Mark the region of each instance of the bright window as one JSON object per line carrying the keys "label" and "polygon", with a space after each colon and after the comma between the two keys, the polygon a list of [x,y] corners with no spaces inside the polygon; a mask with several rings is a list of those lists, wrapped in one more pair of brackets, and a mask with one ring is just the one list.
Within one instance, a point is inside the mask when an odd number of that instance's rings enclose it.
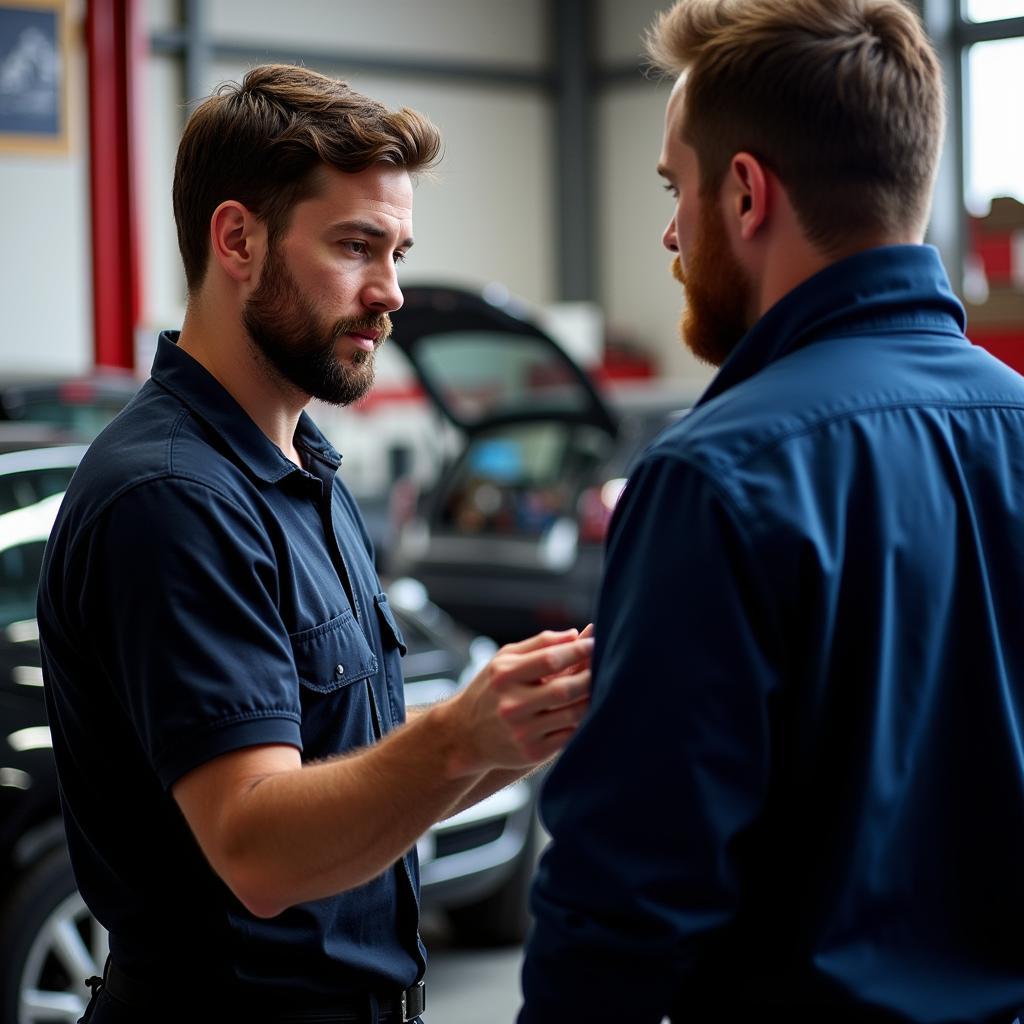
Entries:
{"label": "bright window", "polygon": [[964,7],[964,16],[970,20],[980,22],[999,20],[1014,17],[1024,16],[1024,0],[965,0]]}
{"label": "bright window", "polygon": [[[977,215],[985,215],[991,198],[1002,195],[1013,196],[1024,203],[1024,133],[1019,128],[1016,112],[1024,87],[1024,37],[974,44],[968,52],[968,105],[966,121],[966,200],[969,211]],[[1001,7],[1015,6],[1024,14],[1024,3],[1013,4],[999,0]],[[988,6],[997,6],[995,0]]]}

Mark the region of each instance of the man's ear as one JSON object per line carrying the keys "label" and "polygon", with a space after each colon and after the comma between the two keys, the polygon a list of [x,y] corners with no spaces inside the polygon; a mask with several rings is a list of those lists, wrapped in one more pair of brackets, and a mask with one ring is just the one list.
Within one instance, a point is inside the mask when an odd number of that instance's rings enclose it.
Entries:
{"label": "man's ear", "polygon": [[732,158],[727,178],[728,190],[728,210],[735,224],[739,237],[745,241],[751,241],[771,217],[772,184],[769,172],[761,161],[750,153],[740,152]]}
{"label": "man's ear", "polygon": [[234,200],[226,200],[215,209],[210,221],[210,237],[212,256],[228,276],[238,282],[253,282],[261,264],[266,242],[266,232],[264,223],[242,204]]}

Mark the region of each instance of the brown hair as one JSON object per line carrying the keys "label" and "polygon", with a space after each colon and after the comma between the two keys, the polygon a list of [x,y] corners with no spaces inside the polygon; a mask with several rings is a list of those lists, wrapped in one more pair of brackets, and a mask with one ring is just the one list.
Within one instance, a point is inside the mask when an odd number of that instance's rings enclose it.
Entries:
{"label": "brown hair", "polygon": [[173,203],[179,244],[190,294],[202,284],[208,260],[210,218],[219,204],[231,198],[243,204],[267,224],[271,243],[285,230],[293,205],[316,194],[318,169],[325,164],[346,172],[358,172],[378,163],[394,165],[412,172],[429,168],[439,157],[441,142],[438,131],[423,115],[406,108],[393,112],[380,103],[351,89],[347,84],[302,67],[283,65],[266,65],[250,69],[241,84],[224,83],[189,118],[178,149],[173,186]]}
{"label": "brown hair", "polygon": [[683,139],[697,151],[703,192],[717,193],[733,155],[746,150],[765,162],[784,183],[802,227],[812,242],[827,252],[840,252],[865,233],[924,228],[944,129],[944,96],[939,62],[917,15],[900,0],[680,0],[648,30],[647,52],[657,67],[675,75],[688,71],[684,101]]}

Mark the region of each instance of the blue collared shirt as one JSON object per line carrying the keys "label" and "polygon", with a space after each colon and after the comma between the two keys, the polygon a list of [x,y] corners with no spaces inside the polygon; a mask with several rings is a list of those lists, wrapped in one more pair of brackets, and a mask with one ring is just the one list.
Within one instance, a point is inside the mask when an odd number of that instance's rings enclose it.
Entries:
{"label": "blue collared shirt", "polygon": [[161,336],[150,381],[90,449],[71,482],[48,545],[41,582],[39,617],[47,700],[69,844],[80,890],[93,912],[110,931],[111,955],[123,970],[164,990],[166,971],[187,964],[189,978],[250,999],[263,993],[296,1004],[323,996],[410,985],[424,969],[417,929],[417,869],[414,851],[375,880],[339,896],[295,906],[269,921],[253,918],[210,870],[169,791],[184,774],[223,753],[258,744],[293,744],[307,761],[366,746],[405,718],[401,668],[403,641],[373,567],[370,544],[353,500],[337,474],[341,458],[304,413],[294,439],[305,468],[291,463],[204,368],[176,345],[174,333]]}
{"label": "blue collared shirt", "polygon": [[668,429],[646,452],[623,494],[611,529],[598,612],[592,708],[544,787],[542,815],[555,840],[542,862],[533,900],[536,922],[525,960],[523,1024],[685,1021],[759,1020],[772,1013],[789,1022],[881,1021],[974,1022],[1003,1013],[1010,1024],[1024,993],[1024,379],[964,339],[963,314],[933,249],[903,246],[867,251],[827,268],[784,297],[742,340],[692,414]]}

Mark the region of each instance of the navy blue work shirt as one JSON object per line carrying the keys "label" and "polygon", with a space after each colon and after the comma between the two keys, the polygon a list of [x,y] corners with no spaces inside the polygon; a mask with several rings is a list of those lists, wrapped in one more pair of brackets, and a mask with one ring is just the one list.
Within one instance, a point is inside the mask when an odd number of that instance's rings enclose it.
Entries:
{"label": "navy blue work shirt", "polygon": [[150,381],[92,445],[69,486],[48,545],[41,580],[39,615],[46,695],[69,845],[79,889],[96,917],[109,929],[111,954],[120,969],[165,992],[168,971],[184,969],[191,989],[203,983],[222,993],[299,1005],[325,997],[410,986],[423,971],[424,955],[418,936],[418,878],[415,851],[366,885],[334,897],[296,905],[269,921],[253,917],[210,869],[169,791],[184,774],[217,756],[256,744],[290,744],[309,762],[367,745],[405,719],[400,657],[404,644],[373,567],[370,543],[352,498],[337,475],[340,457],[304,413],[294,439],[305,467],[290,462],[213,377],[166,333],[161,336]]}
{"label": "navy blue work shirt", "polygon": [[963,337],[963,312],[931,247],[899,246],[867,251],[825,269],[779,301],[740,342],[694,411],[655,440],[632,475],[612,523],[597,617],[593,701],[588,717],[550,774],[541,813],[555,840],[542,862],[533,898],[536,923],[525,957],[522,1024],[691,1022],[1012,1022],[1024,996],[1024,379]]}

